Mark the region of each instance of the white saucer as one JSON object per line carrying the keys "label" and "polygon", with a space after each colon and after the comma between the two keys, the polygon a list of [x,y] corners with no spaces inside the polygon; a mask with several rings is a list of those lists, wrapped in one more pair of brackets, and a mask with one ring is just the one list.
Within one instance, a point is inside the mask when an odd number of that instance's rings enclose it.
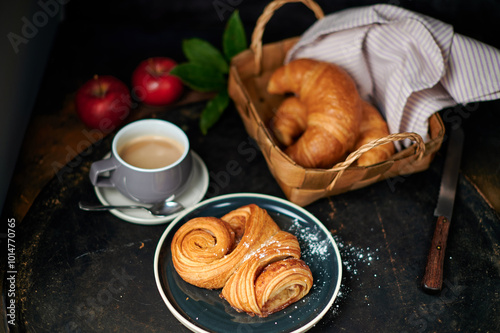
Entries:
{"label": "white saucer", "polygon": [[[181,194],[177,195],[174,200],[180,203],[186,208],[196,205],[204,196],[208,188],[209,178],[207,167],[198,154],[191,150],[193,161],[193,167],[192,174],[189,179],[186,188]],[[170,221],[177,217],[183,211],[167,216],[154,216],[145,210],[139,209],[129,209],[119,210],[115,209],[109,211],[114,215],[119,218],[126,221],[138,224],[149,225],[155,225],[165,223]],[[124,196],[117,190],[111,187],[94,187],[97,196],[100,202],[104,205],[137,205],[138,203]],[[110,155],[108,154],[105,158]]]}

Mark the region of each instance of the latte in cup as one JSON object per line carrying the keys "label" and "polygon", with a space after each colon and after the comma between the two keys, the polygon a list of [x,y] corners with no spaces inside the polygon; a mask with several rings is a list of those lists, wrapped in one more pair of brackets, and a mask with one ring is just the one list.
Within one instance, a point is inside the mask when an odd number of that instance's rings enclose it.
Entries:
{"label": "latte in cup", "polygon": [[118,150],[119,156],[127,163],[136,167],[144,169],[156,169],[165,167],[174,163],[181,158],[184,152],[184,148],[181,143],[171,138],[157,135],[145,135],[133,139],[127,142],[121,147]]}
{"label": "latte in cup", "polygon": [[172,195],[177,195],[183,192],[192,172],[192,157],[190,151],[190,146],[188,138],[182,129],[170,122],[158,119],[143,119],[131,123],[120,129],[114,137],[111,146],[111,153],[110,157],[92,163],[89,173],[89,177],[93,185],[97,187],[114,187],[124,196],[135,201],[145,203],[156,203],[164,200]]}

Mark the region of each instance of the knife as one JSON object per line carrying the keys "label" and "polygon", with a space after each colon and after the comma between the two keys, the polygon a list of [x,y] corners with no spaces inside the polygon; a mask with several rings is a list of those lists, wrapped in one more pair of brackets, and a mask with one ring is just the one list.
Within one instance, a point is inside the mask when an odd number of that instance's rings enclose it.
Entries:
{"label": "knife", "polygon": [[424,290],[431,293],[435,293],[440,291],[442,287],[443,277],[443,268],[445,252],[454,203],[460,163],[464,138],[463,128],[459,127],[451,131],[444,165],[437,205],[433,214],[437,217],[434,233],[429,252],[422,284]]}

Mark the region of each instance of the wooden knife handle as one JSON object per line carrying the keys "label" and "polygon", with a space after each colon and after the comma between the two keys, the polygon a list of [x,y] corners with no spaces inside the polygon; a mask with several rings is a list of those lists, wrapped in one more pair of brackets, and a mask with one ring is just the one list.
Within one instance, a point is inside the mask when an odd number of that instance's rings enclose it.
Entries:
{"label": "wooden knife handle", "polygon": [[429,251],[425,272],[422,283],[423,289],[428,292],[434,293],[440,291],[442,287],[443,277],[443,267],[450,222],[445,216],[439,216],[437,220],[435,229],[430,250]]}

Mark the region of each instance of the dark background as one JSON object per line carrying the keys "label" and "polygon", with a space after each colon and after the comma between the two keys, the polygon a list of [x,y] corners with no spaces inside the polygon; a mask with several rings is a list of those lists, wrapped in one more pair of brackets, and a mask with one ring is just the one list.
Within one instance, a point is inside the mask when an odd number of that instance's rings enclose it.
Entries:
{"label": "dark background", "polygon": [[[165,55],[182,62],[181,42],[183,38],[198,37],[207,39],[217,47],[221,46],[222,31],[233,8],[238,9],[249,39],[256,21],[268,1],[256,0],[227,0],[144,1],[130,0],[114,1],[70,1],[56,39],[66,41],[55,45],[65,50],[53,50],[53,57],[49,57],[49,65],[66,61],[68,69],[58,77],[46,78],[41,87],[52,90],[56,86],[69,92],[78,88],[80,82],[66,82],[71,78],[87,79],[95,73],[107,73],[115,75],[129,84],[131,73],[139,61],[150,56]],[[493,45],[499,45],[498,24],[500,17],[500,1],[446,1],[388,1],[390,3],[432,16],[443,21],[454,25],[456,32],[470,36]],[[287,4],[276,12],[265,31],[264,42],[280,40],[286,36],[290,37],[300,35],[315,21],[313,14],[303,4]],[[349,7],[374,4],[378,1],[325,1],[317,1],[326,14]],[[227,12],[223,9],[216,10],[217,4],[228,4]],[[50,99],[50,95],[42,94],[46,99]],[[238,4],[232,7],[229,3]]]}
{"label": "dark background", "polygon": [[[112,74],[129,84],[131,73],[140,60],[150,56],[168,56],[182,62],[181,40],[190,37],[205,38],[220,48],[222,31],[233,9],[239,10],[249,39],[257,19],[268,1],[256,0],[193,0],[174,1],[152,0],[143,1],[135,0],[85,1],[73,0],[14,1],[0,3],[0,29],[2,36],[0,47],[1,70],[0,81],[0,114],[2,118],[0,125],[0,209],[3,204],[25,130],[31,114],[56,113],[61,107],[62,99],[56,97],[72,93],[84,82],[95,74]],[[438,0],[400,1],[396,0],[381,2],[374,1],[320,0],[319,4],[327,14],[344,8],[382,3],[388,3],[429,15],[453,25],[456,32],[470,36],[500,48],[498,25],[500,21],[500,2],[496,0],[466,1]],[[299,35],[314,22],[314,15],[301,4],[288,4],[280,9],[270,21],[264,35],[264,43]],[[7,36],[10,32],[22,36],[23,17],[31,21],[36,14],[43,10],[42,3],[53,11],[46,22],[42,21],[36,34],[26,43],[19,44],[19,52],[15,52]],[[55,74],[50,69],[56,66],[66,69]]]}
{"label": "dark background", "polygon": [[[69,0],[64,8],[58,10],[27,44],[20,45],[18,54],[14,52],[7,36],[9,32],[21,33],[23,16],[30,19],[41,10],[39,1],[0,2],[1,49],[0,102],[0,209],[4,200],[23,137],[30,116],[59,113],[66,98],[70,98],[81,85],[95,74],[112,74],[130,85],[130,75],[139,61],[151,56],[167,56],[182,62],[181,42],[183,38],[198,37],[206,39],[220,48],[222,32],[232,11],[227,11],[220,17],[213,4],[232,3],[232,9],[238,9],[249,39],[257,19],[268,1],[242,0],[219,1],[93,1]],[[373,244],[383,244],[378,233],[359,235],[359,228],[349,223],[351,219],[363,221],[369,226],[370,210],[358,208],[368,204],[378,206],[388,225],[394,225],[388,236],[395,253],[401,281],[411,281],[399,286],[408,297],[415,296],[415,304],[435,305],[437,301],[428,299],[416,291],[416,280],[422,269],[432,230],[424,221],[431,221],[441,169],[442,155],[439,155],[430,172],[412,177],[395,193],[390,192],[385,184],[380,183],[365,191],[349,193],[334,199],[337,209],[335,222],[329,221],[330,213],[324,202],[312,205],[311,209],[325,221],[347,226],[336,240],[346,246],[341,253],[350,264],[359,259],[349,245],[350,240],[364,249]],[[33,261],[34,286],[42,286],[27,315],[36,314],[48,304],[43,296],[49,293],[62,309],[65,303],[56,300],[74,285],[66,279],[54,280],[52,272],[44,276],[45,262],[66,263],[65,258],[75,258],[82,250],[76,246],[89,247],[89,254],[107,246],[120,248],[130,240],[156,238],[164,226],[148,229],[115,221],[111,215],[94,215],[88,218],[72,207],[44,207],[45,201],[39,200],[19,231],[20,244],[23,235],[31,235],[29,228],[33,226],[35,236],[47,230],[52,237],[44,238],[39,251],[24,251],[23,256]],[[497,246],[488,243],[499,236],[494,231],[483,239],[488,221],[496,221],[469,181],[462,176],[459,185],[461,190],[457,204],[457,226],[451,235],[450,246],[454,260],[449,263],[447,273],[455,273],[448,282],[465,284],[468,289],[459,296],[474,301],[474,308],[459,299],[456,305],[461,312],[446,312],[446,323],[452,332],[455,326],[477,328],[485,324],[498,325],[488,309],[498,305],[497,278],[493,263]],[[500,48],[498,25],[500,21],[500,1],[418,1],[385,2],[429,15],[453,25],[457,32]],[[395,302],[386,309],[359,307],[363,293],[375,284],[360,288],[360,284],[373,279],[362,280],[346,267],[344,295],[339,296],[343,321],[322,324],[318,329],[355,322],[355,327],[370,327],[373,319],[398,317],[400,302]],[[485,137],[498,138],[499,114],[500,102],[485,102],[467,120],[476,136],[467,138],[463,168],[473,164],[478,144],[490,145],[489,154],[498,154],[500,142]],[[265,43],[299,35],[314,22],[313,14],[301,4],[289,4],[280,9],[268,24],[264,37]],[[263,192],[263,187],[271,188],[277,196],[280,192],[265,170],[265,160],[259,155],[256,168],[246,168],[252,180],[245,184],[250,191]],[[228,128],[227,135],[238,143],[248,137],[241,130],[241,123],[234,113],[221,121],[220,126]],[[374,1],[317,1],[327,14],[344,8],[379,3]],[[140,255],[136,264],[130,267],[142,273],[140,280],[150,279],[149,271],[142,272],[144,265],[140,260],[151,260],[155,245],[153,240]],[[63,202],[74,202],[92,191],[87,183],[72,190]],[[41,198],[60,199],[61,183],[53,182],[42,191]],[[418,321],[428,320],[429,326],[439,327],[435,317],[395,318],[400,321],[409,320],[412,328],[418,329]],[[220,150],[217,155],[207,155],[207,163],[210,169],[217,171],[217,164],[227,156]],[[99,266],[100,258],[117,263],[123,252],[110,252],[94,261]],[[395,213],[387,197],[404,201],[407,206]],[[469,314],[469,310],[478,312],[463,319],[477,318],[465,324],[453,316]],[[391,260],[382,257],[376,268],[391,267]],[[399,322],[373,322],[381,326],[397,327]],[[109,320],[108,314],[119,317],[116,311],[110,311],[100,318],[106,324]],[[241,184],[233,182],[226,192],[241,190]],[[201,140],[198,144],[200,152],[213,143]],[[155,287],[147,289],[148,296],[159,298]],[[498,165],[484,164],[493,173],[499,174]],[[79,244],[73,240],[75,228],[82,236]],[[403,217],[405,223],[390,223],[393,213],[395,219]],[[87,245],[87,234],[95,235],[97,240]],[[385,285],[392,291],[391,275],[387,275]],[[95,155],[101,156],[106,148],[101,145]],[[84,284],[90,289],[98,276]],[[162,303],[157,312],[166,311]],[[48,0],[41,3],[57,3],[57,0]],[[82,173],[66,175],[69,179]],[[266,181],[252,181],[260,177]],[[126,235],[123,239],[112,235]],[[183,328],[175,321],[175,328]],[[106,275],[102,283],[110,280]],[[27,291],[32,285],[25,283]],[[417,223],[410,223],[423,216]],[[87,162],[95,156],[87,156]]]}

